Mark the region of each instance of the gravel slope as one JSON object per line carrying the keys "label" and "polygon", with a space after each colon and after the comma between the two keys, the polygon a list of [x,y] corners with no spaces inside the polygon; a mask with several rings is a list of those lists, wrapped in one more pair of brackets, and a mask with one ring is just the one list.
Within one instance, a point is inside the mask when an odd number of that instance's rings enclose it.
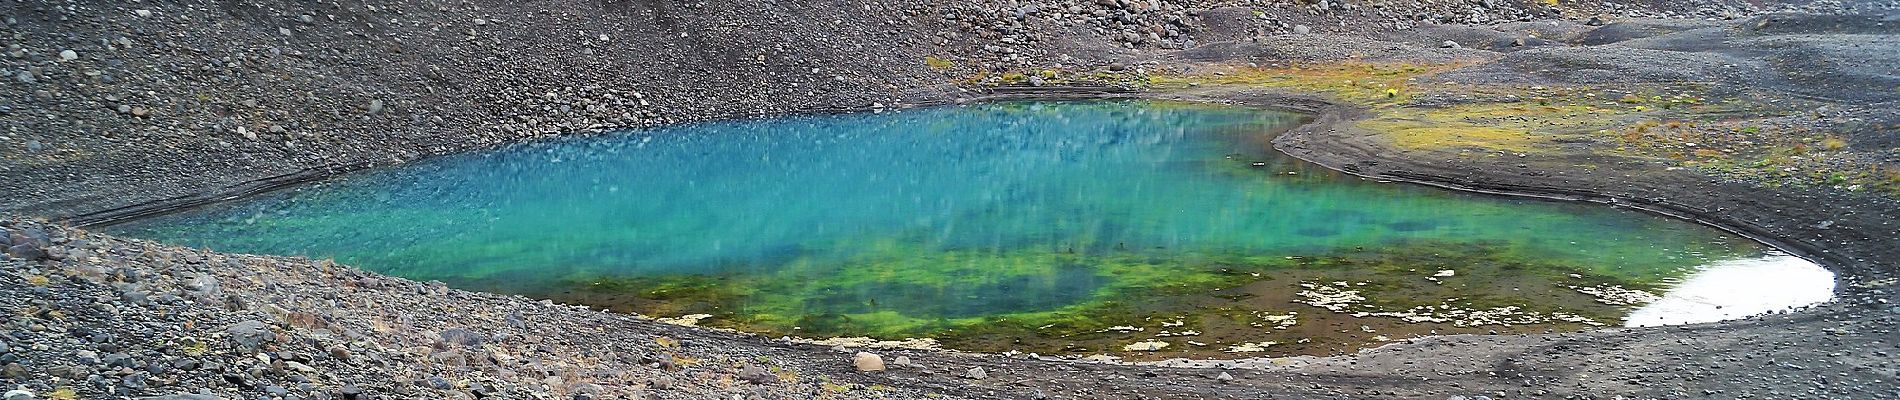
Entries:
{"label": "gravel slope", "polygon": [[[1296,3],[1086,1],[750,4],[554,0],[542,2],[14,2],[0,5],[9,47],[0,59],[0,213],[61,218],[230,188],[277,176],[311,176],[559,134],[744,115],[866,108],[978,99],[983,89],[950,84],[979,73],[1059,68],[1129,75],[1214,64],[1361,59],[1475,62],[1439,78],[1473,82],[1612,85],[1670,80],[1711,81],[1824,105],[1825,111],[1779,123],[1849,127],[1844,156],[1894,163],[1892,91],[1853,90],[1895,82],[1893,2],[1804,3],[1812,11],[1877,10],[1862,17],[1773,16],[1734,21],[1624,20],[1625,16],[1744,16],[1762,9],[1739,2],[1568,2],[1559,10],[1510,0],[1374,5],[1353,1]],[[1487,161],[1392,149],[1375,133],[1351,129],[1364,110],[1289,93],[1208,87],[1183,93],[1146,93],[1309,109],[1322,118],[1279,143],[1291,154],[1358,173],[1477,189],[1607,199],[1652,206],[1754,233],[1822,261],[1843,275],[1842,300],[1809,310],[1718,324],[1551,335],[1429,337],[1344,357],[1188,364],[1189,368],[1095,364],[1067,360],[878,348],[888,372],[856,373],[851,350],[673,326],[628,316],[390,278],[320,261],[216,253],[106,237],[25,217],[6,217],[1,270],[0,384],[46,398],[208,398],[1445,398],[1454,396],[1608,398],[1895,398],[1900,313],[1892,276],[1900,259],[1894,199],[1824,186],[1766,186],[1755,177],[1712,177],[1629,156]],[[1580,159],[1610,167],[1586,174],[1565,167]]]}

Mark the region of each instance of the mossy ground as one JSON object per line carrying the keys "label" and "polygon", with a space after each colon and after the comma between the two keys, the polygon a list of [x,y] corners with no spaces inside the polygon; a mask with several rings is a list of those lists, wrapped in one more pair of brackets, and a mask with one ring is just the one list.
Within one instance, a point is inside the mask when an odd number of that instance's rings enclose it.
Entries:
{"label": "mossy ground", "polygon": [[[1536,319],[1538,315],[1575,315],[1614,325],[1628,309],[1601,303],[1571,287],[1609,285],[1638,289],[1659,288],[1662,277],[1636,279],[1599,274],[1595,269],[1543,260],[1499,243],[1418,242],[1301,256],[1271,256],[1232,254],[1183,256],[1131,251],[1085,254],[1040,250],[993,252],[955,251],[931,253],[893,247],[891,257],[865,257],[848,267],[813,269],[795,264],[764,275],[681,275],[577,279],[551,293],[528,294],[657,315],[712,314],[702,325],[776,334],[815,337],[866,335],[882,339],[931,337],[951,348],[980,351],[1018,351],[1076,355],[1113,354],[1137,359],[1342,353],[1389,340],[1433,333],[1501,331],[1522,332],[1577,329],[1587,324],[1563,320],[1502,324],[1460,320],[1418,323],[1386,314],[1426,308],[1473,311],[1515,309],[1508,314]],[[1339,286],[1359,293],[1364,299],[1337,311],[1313,305],[1300,294],[1311,286]],[[1172,344],[1156,351],[1126,351],[1121,347],[1150,339]],[[1233,350],[1237,345],[1270,342],[1263,350]],[[943,296],[944,292],[967,293],[967,297]]]}
{"label": "mossy ground", "polygon": [[1514,154],[1548,154],[1578,151],[1672,160],[1682,166],[1771,186],[1830,187],[1900,196],[1900,166],[1861,154],[1840,132],[1865,127],[1829,126],[1805,111],[1825,106],[1808,101],[1740,95],[1713,98],[1713,84],[1688,82],[1597,86],[1478,85],[1433,80],[1435,74],[1460,68],[1463,64],[1345,63],[1268,68],[1225,66],[1188,74],[1156,74],[1147,81],[1160,90],[1209,85],[1229,85],[1276,89],[1323,96],[1368,108],[1373,114],[1355,125],[1359,129],[1386,136],[1396,148],[1407,150],[1456,150],[1467,156]]}
{"label": "mossy ground", "polygon": [[[1268,68],[1230,66],[1208,73],[1161,75],[1151,78],[1156,88],[1175,89],[1206,85],[1236,85],[1318,95],[1367,108],[1373,114],[1355,125],[1360,129],[1387,136],[1398,148],[1416,150],[1460,150],[1526,153],[1537,153],[1551,143],[1574,140],[1600,128],[1642,119],[1642,114],[1665,111],[1666,106],[1630,104],[1619,98],[1612,100],[1590,87],[1549,88],[1534,86],[1476,85],[1431,80],[1432,75],[1460,68],[1466,64],[1412,64],[1351,62],[1329,64]],[[1674,96],[1672,106],[1691,107],[1697,104]]]}

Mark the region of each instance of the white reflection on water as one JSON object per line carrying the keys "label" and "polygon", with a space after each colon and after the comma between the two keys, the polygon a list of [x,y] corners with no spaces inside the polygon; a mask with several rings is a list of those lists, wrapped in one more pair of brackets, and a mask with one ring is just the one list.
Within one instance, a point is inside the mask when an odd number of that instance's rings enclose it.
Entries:
{"label": "white reflection on water", "polygon": [[1700,323],[1734,319],[1825,302],[1832,299],[1835,286],[1834,274],[1802,258],[1775,253],[1766,257],[1725,261],[1709,265],[1689,276],[1679,285],[1670,289],[1658,300],[1638,308],[1626,318],[1625,326],[1634,327]]}

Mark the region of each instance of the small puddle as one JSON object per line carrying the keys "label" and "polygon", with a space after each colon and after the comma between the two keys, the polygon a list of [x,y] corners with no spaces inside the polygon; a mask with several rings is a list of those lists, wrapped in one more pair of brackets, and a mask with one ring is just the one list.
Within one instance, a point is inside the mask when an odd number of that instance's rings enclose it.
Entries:
{"label": "small puddle", "polygon": [[111,227],[114,233],[224,251],[328,257],[370,270],[474,290],[519,294],[773,335],[934,339],[948,348],[1139,359],[1339,354],[1399,339],[1430,334],[1545,331],[1728,318],[1826,300],[1833,283],[1824,270],[1753,242],[1699,226],[1606,207],[1502,198],[1362,181],[1292,159],[1270,149],[1270,138],[1306,120],[1300,115],[1239,107],[1147,101],[986,104],[889,112],[715,122],[521,144],[486,153],[448,156]]}

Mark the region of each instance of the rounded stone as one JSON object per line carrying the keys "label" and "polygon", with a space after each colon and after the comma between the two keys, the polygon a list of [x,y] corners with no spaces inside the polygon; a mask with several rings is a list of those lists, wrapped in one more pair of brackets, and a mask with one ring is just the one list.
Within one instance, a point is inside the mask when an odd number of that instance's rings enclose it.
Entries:
{"label": "rounded stone", "polygon": [[857,352],[853,359],[853,363],[856,369],[861,372],[872,372],[885,371],[886,367],[882,357],[876,354],[865,352]]}

